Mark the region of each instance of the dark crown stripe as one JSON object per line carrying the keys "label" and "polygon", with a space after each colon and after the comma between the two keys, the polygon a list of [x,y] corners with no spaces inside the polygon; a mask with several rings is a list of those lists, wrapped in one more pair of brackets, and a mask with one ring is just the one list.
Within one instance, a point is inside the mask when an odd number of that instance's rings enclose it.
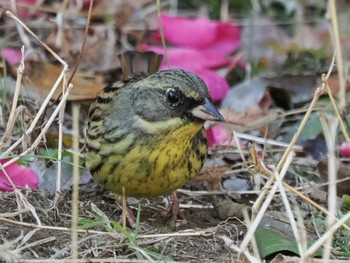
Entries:
{"label": "dark crown stripe", "polygon": [[111,102],[112,101],[112,97],[108,97],[104,98],[100,96],[98,96],[96,100],[97,103],[102,104],[107,104]]}

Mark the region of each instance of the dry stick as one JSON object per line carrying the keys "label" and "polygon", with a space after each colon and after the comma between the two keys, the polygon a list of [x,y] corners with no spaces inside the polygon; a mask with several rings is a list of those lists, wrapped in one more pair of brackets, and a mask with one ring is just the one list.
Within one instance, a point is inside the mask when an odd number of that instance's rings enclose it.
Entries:
{"label": "dry stick", "polygon": [[[336,195],[337,197],[336,190],[337,192],[336,185],[337,169],[335,151],[335,142],[338,124],[336,117],[331,118],[327,118],[327,116],[321,116],[321,123],[323,128],[327,146],[328,152],[328,180],[329,184],[328,189],[328,211],[330,214],[327,218],[327,223],[328,230],[335,222],[335,218],[337,207],[336,209],[337,204]],[[331,253],[331,249],[333,237],[333,232],[331,232],[324,246],[325,248],[323,254],[323,260],[328,263]]]}
{"label": "dry stick", "polygon": [[168,68],[171,68],[171,66],[167,51],[165,38],[164,34],[163,25],[161,17],[161,9],[160,0],[157,0],[157,13],[159,24],[159,29],[161,37],[162,44],[164,51],[164,53]]}
{"label": "dry stick", "polygon": [[67,63],[62,59],[48,46],[43,42],[41,41],[39,37],[32,32],[25,24],[12,13],[6,9],[5,14],[8,16],[13,19],[17,22],[29,33],[42,45],[58,60],[61,64],[68,67]]}
{"label": "dry stick", "polygon": [[[323,94],[324,86],[325,85],[323,82],[322,86],[316,89],[313,99],[297,131],[294,135],[291,141],[289,146],[284,153],[282,157],[275,170],[277,172],[279,172],[281,168],[284,164],[286,160],[293,148],[293,147],[298,139],[308,120],[319,97]],[[272,176],[271,176],[269,180],[266,183],[260,195],[255,202],[252,208],[253,216],[252,214],[253,221],[255,216],[255,215],[261,205],[262,201],[265,197],[269,188],[270,188],[273,183],[276,177]]]}
{"label": "dry stick", "polygon": [[223,22],[228,22],[229,20],[229,1],[227,0],[221,0],[220,16],[220,20]]}
{"label": "dry stick", "polygon": [[345,138],[348,143],[350,143],[350,138],[348,134],[343,121],[340,114],[334,98],[331,90],[329,86],[328,81],[326,81],[326,86],[327,92],[329,96],[332,106],[338,119],[340,127]]}
{"label": "dry stick", "polygon": [[298,229],[297,224],[294,217],[288,198],[284,188],[282,180],[278,180],[278,173],[276,173],[276,181],[278,185],[278,190],[279,188],[280,192],[286,211],[287,214],[291,225],[293,234],[296,241],[299,253],[300,256],[303,261],[304,258],[306,253],[306,249],[304,249]]}
{"label": "dry stick", "polygon": [[303,220],[303,216],[302,215],[301,210],[297,204],[296,203],[294,199],[291,199],[292,202],[294,207],[295,215],[297,222],[298,229],[299,235],[301,239],[299,241],[301,244],[303,248],[304,254],[303,262],[308,262],[309,260],[308,256],[306,255],[308,243],[307,245],[307,234],[305,225]]}
{"label": "dry stick", "polygon": [[16,250],[20,252],[20,251],[33,247],[44,244],[50,242],[55,241],[56,239],[56,237],[52,236],[54,237],[50,237],[39,240],[36,241],[21,247],[16,249]]}
{"label": "dry stick", "polygon": [[234,141],[236,145],[240,156],[243,163],[244,168],[248,168],[248,164],[246,160],[244,155],[240,146],[240,142],[237,136],[236,137],[236,132],[234,131],[232,131],[233,135],[231,141],[234,140]]}
{"label": "dry stick", "polygon": [[[14,190],[17,190],[17,188],[15,184],[13,182],[11,178],[8,174],[6,170],[4,169],[5,167],[0,161],[0,168],[5,175],[6,179],[7,179],[11,186]],[[21,210],[20,208],[19,210]]]}
{"label": "dry stick", "polygon": [[[58,201],[60,196],[61,184],[62,162],[62,155],[63,133],[63,122],[65,107],[62,107],[59,116],[59,127],[58,150],[58,161],[57,170],[56,187],[56,191],[55,198],[53,203],[53,207],[55,207]],[[62,92],[59,97],[64,95],[67,85],[71,82],[77,70],[80,63],[83,51],[85,47],[88,31],[90,25],[92,9],[93,5],[93,0],[90,0],[90,4],[89,7],[87,20],[84,37],[81,49],[76,64],[70,77],[68,81],[67,80],[66,75],[64,75]],[[66,7],[69,2],[68,0],[65,0],[61,7],[60,11],[57,15],[62,17],[63,12],[66,8]],[[58,100],[57,98],[55,102]]]}
{"label": "dry stick", "polygon": [[[52,207],[56,207],[57,204],[60,196],[61,187],[61,183],[62,163],[62,155],[63,135],[63,124],[65,109],[66,103],[64,103],[60,111],[59,112],[58,122],[59,126],[58,143],[58,147],[57,166],[57,170],[56,187],[56,191],[55,196]],[[67,84],[67,80],[66,75],[64,75],[63,80],[62,90],[62,94],[64,95],[66,90]]]}
{"label": "dry stick", "polygon": [[45,110],[53,94],[56,90],[63,77],[68,69],[68,65],[67,67],[63,69],[60,75],[48,95],[45,99],[37,114],[32,122],[30,126],[23,136],[20,138],[7,149],[0,157],[0,159],[2,159],[8,156],[23,140],[23,139],[31,134],[37,123],[42,114]]}
{"label": "dry stick", "polygon": [[12,103],[11,111],[8,119],[8,123],[4,134],[2,139],[0,143],[0,148],[1,150],[5,143],[10,139],[15,122],[16,118],[15,119],[15,114],[17,106],[18,99],[21,86],[21,81],[25,67],[24,62],[25,55],[24,54],[25,49],[22,45],[21,52],[22,56],[20,64],[17,70],[17,74],[15,90]]}
{"label": "dry stick", "polygon": [[[239,138],[256,142],[262,144],[275,145],[273,146],[285,147],[285,148],[289,147],[290,144],[278,141],[272,139],[264,138],[256,136],[235,131],[234,134],[236,136]],[[299,145],[293,145],[293,150],[296,151],[302,151],[303,149],[303,147]]]}
{"label": "dry stick", "polygon": [[[292,150],[297,141],[307,122],[320,96],[324,93],[326,84],[327,79],[328,80],[334,66],[335,56],[333,56],[327,75],[322,74],[322,86],[316,89],[313,99],[311,102],[309,107],[297,131],[294,135],[288,147],[284,153],[281,159],[276,168],[276,172],[279,172],[289,154]],[[270,188],[274,180],[274,176],[271,176],[271,177],[266,183],[264,188],[262,192],[255,202],[252,208],[252,219],[254,219],[256,212],[260,206],[267,193],[267,189]]]}
{"label": "dry stick", "polygon": [[72,262],[77,262],[78,256],[78,217],[79,211],[78,213],[79,191],[79,115],[80,105],[75,103],[74,102],[72,111],[73,125],[73,148],[75,153],[73,156],[73,182],[72,205],[72,224],[71,229],[72,233],[71,242]]}
{"label": "dry stick", "polygon": [[294,156],[294,152],[290,152],[286,159],[286,160],[281,170],[280,175],[281,176],[276,177],[277,172],[277,168],[274,172],[274,176],[270,177],[272,178],[276,178],[276,181],[270,190],[268,195],[265,200],[255,218],[247,232],[245,237],[242,242],[240,248],[243,253],[248,245],[248,244],[252,238],[256,229],[269,205],[273,198],[277,190],[278,186],[278,181],[282,181],[291,163]]}
{"label": "dry stick", "polygon": [[13,19],[18,23],[28,32],[43,46],[63,65],[63,68],[61,73],[55,83],[53,87],[45,99],[37,114],[25,134],[10,147],[2,154],[1,153],[0,159],[2,159],[9,155],[23,140],[26,136],[29,136],[35,127],[39,119],[45,110],[50,100],[57,88],[63,77],[68,69],[68,67],[67,63],[58,56],[53,50],[40,40],[40,38],[31,31],[25,24],[9,11],[2,12],[3,9],[0,9],[0,14],[4,13],[9,17]]}
{"label": "dry stick", "polygon": [[[205,230],[207,231],[177,232],[173,233],[157,234],[152,234],[138,235],[137,238],[140,239],[148,239],[161,238],[184,237],[208,237],[213,236],[216,232]],[[9,224],[22,227],[37,229],[41,229],[54,231],[71,232],[71,228],[40,225],[30,223],[20,222],[13,220],[5,218],[0,218],[0,222]],[[112,238],[116,238],[120,239],[126,236],[116,233],[107,232],[92,230],[83,230],[79,229],[77,230],[79,233],[90,234],[95,234],[106,235]]]}
{"label": "dry stick", "polygon": [[[68,87],[66,94],[65,94],[55,110],[46,124],[32,145],[26,150],[19,155],[15,157],[3,164],[3,167],[6,167],[12,163],[13,163],[19,159],[21,157],[34,150],[40,142],[42,138],[45,134],[53,121],[56,117],[59,111],[63,105],[64,105],[69,94],[71,89],[73,88],[73,85],[71,83]],[[23,138],[24,136],[20,137]]]}
{"label": "dry stick", "polygon": [[340,37],[338,23],[336,8],[335,4],[335,0],[329,0],[328,3],[328,7],[330,15],[332,26],[333,31],[334,35],[334,39],[333,43],[335,46],[336,60],[338,71],[337,69],[339,81],[339,90],[338,94],[339,100],[339,106],[342,111],[346,105],[346,88],[344,76],[345,76],[344,71],[344,66],[340,41]]}
{"label": "dry stick", "polygon": [[[256,241],[255,237],[253,235],[252,241],[251,239],[252,247],[254,255],[255,258],[259,258],[259,256],[260,258],[259,251]],[[247,208],[243,208],[242,214],[243,212],[244,221],[248,229],[250,227],[251,223]]]}
{"label": "dry stick", "polygon": [[[309,203],[316,208],[325,214],[325,215],[330,216],[332,215],[324,208],[306,196],[293,187],[284,182],[283,181],[283,186],[292,192],[305,201]],[[346,224],[342,224],[343,227],[349,231],[350,231],[350,226],[349,226]],[[333,218],[337,221],[339,221],[339,219],[335,217]],[[347,179],[346,179],[342,181],[349,180]],[[328,183],[327,184],[328,186]]]}
{"label": "dry stick", "polygon": [[253,256],[246,250],[242,252],[240,248],[234,244],[233,240],[229,238],[226,236],[219,236],[224,242],[227,247],[238,253],[243,253],[248,260],[252,263],[261,263],[261,261],[260,259]]}
{"label": "dry stick", "polygon": [[[332,217],[332,215],[324,208],[299,191],[295,188],[289,185],[285,182],[282,182],[283,186],[296,195],[316,208],[322,212],[329,217]],[[264,163],[261,160],[260,162],[260,166],[265,170],[267,174],[271,177],[273,176],[273,172],[269,171],[266,167]],[[350,231],[350,226],[349,226],[346,224],[342,224],[343,227],[349,231]],[[346,178],[341,180],[336,180],[336,183],[349,180]],[[333,214],[333,218],[336,222],[337,221],[340,219],[336,218]],[[328,185],[328,183],[324,183],[326,184],[320,184],[323,185]]]}

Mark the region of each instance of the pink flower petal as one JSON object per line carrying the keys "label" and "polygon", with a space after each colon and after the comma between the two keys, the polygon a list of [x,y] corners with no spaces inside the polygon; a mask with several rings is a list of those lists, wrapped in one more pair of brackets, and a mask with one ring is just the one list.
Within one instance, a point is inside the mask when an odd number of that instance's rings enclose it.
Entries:
{"label": "pink flower petal", "polygon": [[[16,0],[17,7],[16,5],[17,13],[16,15],[23,19],[27,19],[33,16],[35,5],[40,1],[38,0]],[[6,2],[8,6],[12,6],[10,5],[12,1],[13,0],[5,0],[5,4]],[[22,6],[19,4],[23,3],[27,5],[32,5],[33,7],[33,8],[25,6]]]}
{"label": "pink flower petal", "polygon": [[22,57],[21,50],[18,48],[3,48],[0,53],[3,58],[11,65],[14,65],[20,63]]}
{"label": "pink flower petal", "polygon": [[[195,19],[171,16],[167,14],[162,14],[161,19],[162,17],[164,35],[167,43],[178,46],[194,48],[203,51],[213,52],[213,53],[222,55],[230,53],[238,47],[240,43],[240,28],[233,24],[213,21],[203,18],[197,18]],[[159,33],[156,33],[154,39],[160,39]]]}
{"label": "pink flower petal", "polygon": [[[230,59],[224,56],[219,55],[197,50],[190,48],[184,48],[170,47],[166,49],[172,67],[176,67],[183,68],[181,67],[200,68],[215,68],[224,66],[229,65]],[[142,44],[139,48],[153,51],[159,54],[164,54],[164,49],[160,46],[151,46],[146,44]],[[163,59],[162,68],[166,68],[166,61]]]}
{"label": "pink flower petal", "polygon": [[210,52],[217,54],[222,54],[220,55],[228,54],[232,52],[237,49],[240,45],[240,31],[239,27],[233,25],[228,23],[219,23],[217,27],[217,38],[214,43],[206,47],[203,51]]}
{"label": "pink flower petal", "polygon": [[225,78],[220,76],[219,74],[214,71],[205,69],[188,69],[188,71],[192,72],[199,76],[206,84],[207,85],[213,101],[219,101],[225,98],[225,97],[229,91],[229,86]]}
{"label": "pink flower petal", "polygon": [[[5,168],[5,170],[15,185],[19,188],[23,188],[27,186],[30,188],[35,189],[38,187],[39,180],[37,175],[31,168],[27,167],[23,167],[17,164],[17,163],[13,163],[11,164]],[[13,191],[13,189],[11,185],[6,176],[2,170],[0,170],[0,191]],[[1,160],[2,165],[3,164],[7,162],[7,160]]]}
{"label": "pink flower petal", "polygon": [[343,142],[339,148],[339,151],[341,155],[348,157],[350,157],[350,146],[348,142]]}
{"label": "pink flower petal", "polygon": [[217,36],[216,27],[217,27],[216,23],[203,18],[192,19],[188,18],[171,16],[163,13],[161,17],[163,25],[164,35],[167,42],[171,44],[185,47],[202,48],[215,41]]}
{"label": "pink flower petal", "polygon": [[[217,101],[221,100],[225,97],[229,90],[229,86],[225,78],[221,76],[213,70],[208,69],[211,67],[217,67],[226,64],[230,62],[230,60],[222,56],[204,52],[201,52],[197,50],[188,48],[168,48],[168,55],[172,68],[180,68],[196,74],[207,84],[212,100]],[[157,46],[153,46],[143,45],[142,48],[144,49],[151,50],[159,54],[164,54],[163,48]],[[165,58],[160,68],[162,70],[168,69]]]}
{"label": "pink flower petal", "polygon": [[207,138],[209,147],[215,145],[227,145],[229,138],[228,129],[223,126],[219,124],[206,131]]}

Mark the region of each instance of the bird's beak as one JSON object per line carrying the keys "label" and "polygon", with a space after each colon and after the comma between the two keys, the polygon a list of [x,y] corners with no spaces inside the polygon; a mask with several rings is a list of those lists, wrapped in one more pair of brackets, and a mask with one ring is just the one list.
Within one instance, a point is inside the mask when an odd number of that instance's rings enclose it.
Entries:
{"label": "bird's beak", "polygon": [[191,110],[192,115],[203,120],[207,121],[211,120],[212,121],[225,121],[223,117],[216,108],[209,100],[210,99],[205,98],[204,104],[198,106]]}

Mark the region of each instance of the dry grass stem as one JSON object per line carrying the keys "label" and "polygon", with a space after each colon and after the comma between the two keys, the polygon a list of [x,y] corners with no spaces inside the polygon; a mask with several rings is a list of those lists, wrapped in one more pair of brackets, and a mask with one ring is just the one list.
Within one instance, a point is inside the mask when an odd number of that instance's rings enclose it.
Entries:
{"label": "dry grass stem", "polygon": [[[281,168],[284,164],[289,155],[292,151],[293,147],[296,143],[308,120],[319,98],[323,93],[324,89],[324,81],[322,85],[322,86],[318,88],[317,89],[315,93],[312,101],[297,131],[294,135],[288,147],[284,153],[276,168],[276,172],[279,172]],[[262,202],[265,198],[267,191],[271,186],[272,185],[274,180],[276,179],[272,175],[266,183],[264,188],[263,188],[262,192],[255,202],[252,208],[253,214],[253,219],[257,210],[258,211]]]}
{"label": "dry grass stem", "polygon": [[[241,251],[245,251],[251,239],[252,239],[256,229],[258,226],[264,214],[272,200],[277,190],[278,186],[278,181],[282,181],[288,169],[288,168],[292,161],[294,156],[294,152],[290,152],[284,164],[280,173],[280,175],[276,180],[276,181],[273,186],[269,189],[265,189],[265,185],[262,191],[262,192],[270,190],[269,191],[269,193],[265,200],[262,204],[255,218],[253,218],[251,225],[247,232],[245,237],[242,242],[240,247]],[[275,169],[274,174],[279,173]],[[272,177],[270,178],[274,178],[276,177]]]}
{"label": "dry grass stem", "polygon": [[279,174],[277,173],[275,174],[276,178],[276,182],[278,185],[284,206],[285,207],[288,218],[291,225],[292,230],[295,240],[296,240],[298,249],[301,259],[304,259],[306,251],[303,246],[300,235],[299,234],[298,227],[292,210],[286,193],[281,179],[279,181]]}
{"label": "dry grass stem", "polygon": [[326,80],[326,84],[327,92],[328,94],[333,108],[335,112],[336,116],[338,119],[341,130],[347,142],[350,143],[350,138],[348,134],[345,126],[340,114],[334,98],[331,90],[329,86],[327,81]]}
{"label": "dry grass stem", "polygon": [[80,153],[79,146],[79,119],[80,105],[75,103],[74,103],[72,108],[73,128],[73,149],[75,153],[73,156],[73,182],[72,205],[72,211],[71,242],[72,258],[72,262],[77,262],[78,256],[78,221],[79,211],[78,209],[79,201],[79,151]]}
{"label": "dry grass stem", "polygon": [[332,26],[331,34],[332,38],[333,45],[335,49],[336,60],[339,83],[339,90],[338,94],[339,100],[339,107],[341,111],[345,108],[346,104],[346,95],[345,70],[342,55],[342,51],[341,47],[339,29],[336,8],[335,0],[328,0],[328,9]]}
{"label": "dry grass stem", "polygon": [[[259,258],[260,256],[258,247],[254,235],[251,241],[252,249],[253,249],[253,253],[255,258]],[[244,217],[244,221],[248,229],[249,227],[250,229],[251,223],[248,211],[245,207],[242,212]]]}
{"label": "dry grass stem", "polygon": [[[234,135],[241,139],[243,139],[255,142],[261,144],[266,145],[277,146],[286,148],[289,147],[290,144],[278,141],[271,139],[254,136],[255,135],[246,134],[234,131]],[[295,152],[298,152],[303,151],[303,147],[298,145],[293,145],[292,148]]]}
{"label": "dry grass stem", "polygon": [[23,45],[21,49],[22,56],[19,67],[18,66],[17,72],[17,76],[15,90],[13,98],[12,105],[9,117],[7,126],[2,139],[0,143],[0,149],[2,149],[4,145],[10,139],[12,132],[16,119],[16,115],[19,116],[16,113],[17,104],[20,91],[22,78],[25,67],[24,63],[25,53],[25,49]]}
{"label": "dry grass stem", "polygon": [[[65,95],[64,95],[51,116],[43,128],[41,132],[33,143],[28,149],[24,151],[18,156],[14,157],[10,160],[3,164],[3,167],[6,167],[12,163],[13,163],[20,159],[20,157],[28,154],[28,153],[33,151],[38,145],[41,141],[41,140],[45,135],[47,131],[56,117],[62,106],[65,105],[66,101],[71,89],[73,88],[73,84],[70,84]],[[8,149],[7,151],[3,154],[8,153]],[[22,139],[25,137],[23,136],[20,138]],[[1,159],[4,156],[0,156]]]}
{"label": "dry grass stem", "polygon": [[235,245],[233,240],[226,236],[220,236],[220,237],[224,242],[227,247],[236,252],[240,254],[242,253],[249,261],[249,262],[254,263],[261,263],[262,261],[258,258],[257,258],[250,254],[248,250],[246,250],[242,251],[239,247]]}
{"label": "dry grass stem", "polygon": [[[328,187],[328,211],[330,215],[327,218],[326,224],[329,229],[335,222],[334,218],[335,218],[337,207],[336,178],[337,180],[337,162],[335,154],[335,140],[337,131],[338,123],[337,118],[333,116],[334,117],[326,116],[321,116],[320,120],[323,128],[326,142],[328,150],[328,180],[329,184]],[[333,232],[331,232],[328,238],[325,243],[324,248],[323,259],[325,262],[329,261],[331,254],[331,250],[333,238]]]}
{"label": "dry grass stem", "polygon": [[236,132],[234,131],[232,131],[233,135],[232,136],[232,140],[234,140],[238,150],[240,156],[243,163],[243,168],[247,169],[248,168],[248,164],[245,158],[240,145],[240,142],[237,136],[236,137]]}

